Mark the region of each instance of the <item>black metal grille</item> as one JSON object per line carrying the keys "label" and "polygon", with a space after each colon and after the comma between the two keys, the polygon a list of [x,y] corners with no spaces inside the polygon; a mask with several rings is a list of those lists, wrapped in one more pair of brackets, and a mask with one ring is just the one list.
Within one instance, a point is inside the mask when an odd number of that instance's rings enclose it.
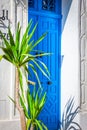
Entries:
{"label": "black metal grille", "polygon": [[45,10],[51,11],[55,11],[55,0],[42,0],[42,9]]}
{"label": "black metal grille", "polygon": [[28,6],[33,8],[34,6],[34,0],[28,0]]}

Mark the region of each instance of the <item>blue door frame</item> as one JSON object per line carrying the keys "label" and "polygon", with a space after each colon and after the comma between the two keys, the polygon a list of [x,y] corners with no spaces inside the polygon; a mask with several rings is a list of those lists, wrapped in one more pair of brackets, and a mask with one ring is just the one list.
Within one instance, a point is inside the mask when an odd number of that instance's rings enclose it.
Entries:
{"label": "blue door frame", "polygon": [[[51,81],[48,81],[37,69],[43,88],[44,86],[44,89],[47,93],[47,101],[44,108],[39,117],[39,119],[43,120],[44,124],[45,123],[49,130],[58,130],[58,121],[60,120],[61,108],[60,109],[61,103],[61,98],[60,100],[61,94],[60,80],[61,74],[61,56],[60,58],[61,52],[61,0],[53,0],[55,6],[55,8],[51,8],[47,7],[45,9],[45,4],[44,6],[43,1],[45,2],[48,1],[52,1],[52,0],[29,0],[28,17],[28,19],[30,19],[32,18],[35,24],[38,20],[38,27],[36,31],[35,37],[33,38],[37,39],[42,34],[47,31],[48,31],[48,33],[46,37],[42,42],[40,45],[38,45],[37,49],[42,50],[46,52],[50,52],[53,54],[49,57],[43,57],[41,60],[47,65],[51,75]],[[53,3],[52,4],[53,6]]]}

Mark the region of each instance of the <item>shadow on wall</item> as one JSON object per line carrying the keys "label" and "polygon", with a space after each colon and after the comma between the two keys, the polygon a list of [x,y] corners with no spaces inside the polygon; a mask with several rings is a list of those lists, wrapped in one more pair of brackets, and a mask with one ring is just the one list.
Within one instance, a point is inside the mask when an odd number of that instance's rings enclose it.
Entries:
{"label": "shadow on wall", "polygon": [[63,17],[62,22],[62,31],[63,31],[66,20],[71,6],[71,4],[73,0],[62,0],[62,13]]}

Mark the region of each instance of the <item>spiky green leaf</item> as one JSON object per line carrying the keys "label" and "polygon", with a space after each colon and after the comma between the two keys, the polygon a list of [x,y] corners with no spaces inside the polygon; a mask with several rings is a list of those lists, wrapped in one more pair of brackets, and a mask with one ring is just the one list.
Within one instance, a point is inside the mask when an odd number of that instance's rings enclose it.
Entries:
{"label": "spiky green leaf", "polygon": [[2,60],[3,56],[4,55],[0,55],[0,62]]}
{"label": "spiky green leaf", "polygon": [[30,119],[28,119],[26,124],[27,126],[27,130],[29,130],[31,123],[32,120]]}
{"label": "spiky green leaf", "polygon": [[28,111],[23,100],[21,96],[20,97],[20,102],[22,107],[23,107],[26,118],[29,119],[30,118],[28,114]]}

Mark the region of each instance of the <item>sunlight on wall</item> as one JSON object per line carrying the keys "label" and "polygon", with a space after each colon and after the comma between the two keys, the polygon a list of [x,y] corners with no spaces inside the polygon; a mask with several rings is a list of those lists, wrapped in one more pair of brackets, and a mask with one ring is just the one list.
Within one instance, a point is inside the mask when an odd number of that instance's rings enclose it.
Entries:
{"label": "sunlight on wall", "polygon": [[[63,109],[65,105],[65,104],[69,98],[70,96],[74,96],[75,97],[75,101],[78,106],[79,100],[79,91],[80,87],[79,82],[80,81],[79,78],[79,34],[78,17],[78,8],[79,2],[78,0],[76,1],[77,0],[72,0],[71,6],[70,7],[69,12],[67,12],[68,14],[66,15],[66,11],[68,10],[65,11],[64,0],[62,4],[63,11],[62,9],[63,15],[64,15],[67,16],[67,18],[64,17],[63,19],[63,24],[64,28],[63,26],[62,37],[62,47],[61,45],[62,51],[62,55],[64,55],[63,64],[62,63],[61,74],[61,101],[62,99],[61,107],[63,112]],[[67,9],[67,5],[69,4],[66,4],[66,9]],[[65,19],[67,20],[65,21],[64,21]],[[68,0],[67,1],[68,3]]]}

